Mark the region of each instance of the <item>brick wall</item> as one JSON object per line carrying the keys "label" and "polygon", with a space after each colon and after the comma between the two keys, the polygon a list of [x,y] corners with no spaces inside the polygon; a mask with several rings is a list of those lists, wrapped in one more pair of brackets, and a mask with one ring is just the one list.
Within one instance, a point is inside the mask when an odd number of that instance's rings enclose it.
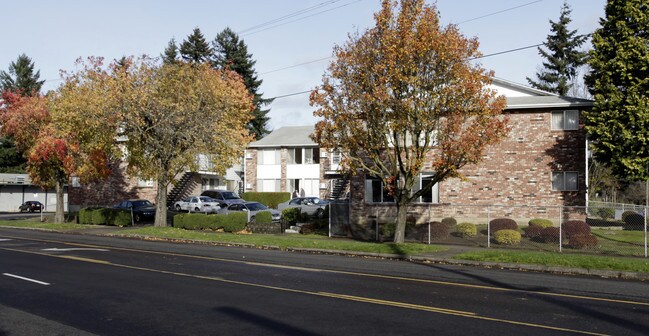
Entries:
{"label": "brick wall", "polygon": [[[245,166],[245,172],[244,191],[257,191],[257,149],[246,149]],[[250,185],[250,188],[247,186]]]}
{"label": "brick wall", "polygon": [[122,200],[129,199],[146,199],[155,202],[155,198],[157,191],[157,186],[154,182],[154,187],[138,187],[138,178],[129,176],[126,172],[126,163],[121,163],[115,167],[112,174],[104,181],[94,183],[84,184],[79,187],[70,186],[68,189],[68,202],[70,211],[74,211],[86,206],[113,206]]}
{"label": "brick wall", "polygon": [[[538,217],[539,207],[578,206],[585,204],[585,134],[582,129],[573,131],[551,131],[551,111],[547,110],[526,111],[509,113],[511,130],[509,136],[499,144],[487,149],[480,164],[466,166],[459,171],[467,178],[463,180],[456,178],[445,180],[439,184],[440,204],[432,206],[436,212],[444,213],[441,208],[453,206],[455,212],[476,212],[472,205],[495,205],[512,206],[509,210],[501,208],[502,216]],[[373,213],[382,213],[373,205],[366,204],[364,192],[364,174],[360,173],[351,179],[351,216],[353,222],[366,223]],[[552,191],[551,175],[553,171],[575,171],[579,174],[577,191]],[[432,211],[430,206],[415,205],[409,210],[417,212]],[[517,206],[535,206],[526,214]],[[459,209],[457,205],[470,205],[466,210]],[[430,169],[430,165],[423,170]],[[482,214],[485,218],[489,216]]]}

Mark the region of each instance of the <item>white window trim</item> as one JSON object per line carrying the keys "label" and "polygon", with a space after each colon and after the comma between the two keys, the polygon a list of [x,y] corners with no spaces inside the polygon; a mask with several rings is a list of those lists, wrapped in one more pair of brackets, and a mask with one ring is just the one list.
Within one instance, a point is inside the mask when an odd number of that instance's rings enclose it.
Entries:
{"label": "white window trim", "polygon": [[[579,121],[580,115],[579,110],[564,110],[560,111],[552,111],[551,114],[551,121],[550,119],[551,126],[551,130],[554,131],[571,131],[578,130],[579,128]],[[567,125],[568,125],[567,120],[568,120],[567,115],[569,113],[576,113],[577,115],[577,123],[575,127],[573,128],[568,128]],[[562,113],[563,117],[562,116],[563,123],[561,127],[559,128],[555,128],[552,120],[553,116],[556,113]]]}

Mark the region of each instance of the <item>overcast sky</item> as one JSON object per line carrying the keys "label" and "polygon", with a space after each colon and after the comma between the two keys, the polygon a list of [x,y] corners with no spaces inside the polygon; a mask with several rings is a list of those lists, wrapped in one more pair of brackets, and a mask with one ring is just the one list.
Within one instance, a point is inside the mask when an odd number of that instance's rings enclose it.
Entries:
{"label": "overcast sky", "polygon": [[[48,1],[44,0],[2,1],[0,27],[4,33],[0,49],[0,69],[7,71],[9,64],[22,53],[28,54],[42,74],[40,79],[46,79],[45,90],[56,89],[60,82],[59,69],[71,70],[77,57],[102,56],[111,61],[125,55],[146,55],[159,56],[171,38],[181,41],[196,27],[200,28],[208,41],[212,41],[219,32],[228,27],[239,33],[256,61],[256,71],[263,82],[261,90],[265,98],[278,97],[270,107],[270,129],[284,126],[313,124],[312,108],[308,104],[308,94],[294,94],[312,89],[320,83],[335,44],[344,44],[349,32],[362,31],[374,25],[373,15],[380,7],[380,0],[248,0],[226,1],[192,0],[173,1],[155,0],[114,0],[108,1],[68,0]],[[550,31],[549,20],[557,21],[564,0],[438,0],[437,4],[443,23],[456,23],[465,35],[479,37],[481,51],[486,55],[543,43]],[[482,65],[495,71],[497,77],[524,84],[526,76],[532,77],[542,61],[535,47],[483,58]],[[572,27],[582,34],[588,34],[598,27],[599,18],[603,16],[605,0],[570,0]]]}

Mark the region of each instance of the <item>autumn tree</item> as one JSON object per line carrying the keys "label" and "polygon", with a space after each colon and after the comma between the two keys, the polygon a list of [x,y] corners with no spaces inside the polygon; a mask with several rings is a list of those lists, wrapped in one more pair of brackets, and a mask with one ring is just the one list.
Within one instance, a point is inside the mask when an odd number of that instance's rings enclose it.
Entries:
{"label": "autumn tree", "polygon": [[252,139],[245,127],[250,119],[252,107],[251,98],[239,75],[229,70],[214,70],[208,63],[198,64],[183,63],[157,65],[150,60],[144,59],[132,63],[115,74],[116,86],[109,89],[117,98],[117,109],[122,117],[123,135],[127,137],[126,143],[128,167],[130,174],[157,180],[156,212],[155,226],[167,226],[166,200],[168,187],[179,173],[189,170],[197,170],[197,154],[208,154],[216,172],[223,174],[241,155],[245,147]]}
{"label": "autumn tree", "polygon": [[[108,152],[113,145],[113,141],[100,141],[108,138],[110,117],[105,115],[102,106],[91,106],[102,113],[91,114],[77,109],[70,109],[70,101],[83,107],[87,100],[83,92],[75,91],[79,96],[70,95],[68,91],[70,86],[78,87],[79,83],[76,79],[68,78],[65,84],[57,91],[45,96],[39,94],[24,97],[12,92],[7,91],[2,95],[7,105],[0,115],[1,129],[2,133],[12,137],[21,151],[27,155],[27,170],[33,183],[44,188],[55,188],[57,201],[56,205],[55,222],[60,223],[64,221],[64,185],[68,183],[71,176],[79,176],[83,181],[94,180],[107,176],[110,172],[107,163]],[[115,128],[111,132],[114,138]]]}
{"label": "autumn tree", "polygon": [[570,17],[571,10],[567,2],[563,3],[559,19],[557,22],[550,20],[551,29],[552,33],[547,36],[547,41],[543,43],[544,48],[539,47],[538,52],[544,59],[543,66],[536,75],[536,80],[527,77],[528,83],[535,88],[564,96],[568,94],[574,78],[576,77],[578,68],[585,63],[586,52],[578,50],[581,45],[586,41],[586,36],[577,34],[577,30],[569,30],[568,26],[572,20]]}
{"label": "autumn tree", "polygon": [[599,20],[601,27],[594,32],[592,39],[593,48],[589,54],[589,64],[591,71],[586,77],[586,82],[594,99],[594,105],[592,111],[584,111],[585,126],[594,154],[598,161],[610,167],[617,176],[631,180],[646,180],[649,188],[649,80],[649,5],[646,0],[609,0],[605,8],[605,17]]}
{"label": "autumn tree", "polygon": [[8,72],[0,71],[0,92],[5,91],[10,91],[17,92],[24,96],[30,96],[39,93],[45,80],[40,80],[40,71],[34,72],[34,64],[30,58],[24,54],[18,56],[17,60],[9,65]]}
{"label": "autumn tree", "polygon": [[213,51],[209,44],[202,33],[199,28],[195,28],[191,34],[180,45],[180,49],[179,49],[181,58],[186,62],[193,63],[204,63],[209,62],[212,56]]}
{"label": "autumn tree", "polygon": [[[404,0],[399,4],[395,1],[383,0],[382,8],[375,16],[376,25],[362,34],[353,35],[345,45],[334,47],[335,59],[329,66],[322,83],[311,95],[310,102],[317,108],[314,115],[323,119],[317,123],[314,138],[321,147],[340,150],[343,154],[342,166],[345,171],[354,173],[358,170],[380,179],[394,198],[397,210],[397,224],[394,241],[399,244],[404,241],[407,206],[435,184],[449,177],[462,177],[460,169],[466,165],[479,162],[486,147],[499,141],[508,134],[507,119],[501,116],[505,100],[487,87],[494,74],[469,61],[480,56],[477,39],[464,37],[454,24],[442,27],[434,5],[426,5],[424,0]],[[430,180],[419,190],[414,190],[415,180],[424,169],[434,172]]]}
{"label": "autumn tree", "polygon": [[273,99],[264,99],[259,91],[262,80],[258,78],[254,66],[256,62],[252,59],[252,55],[248,52],[247,45],[239,37],[236,33],[229,28],[226,28],[217,35],[213,43],[214,56],[213,57],[213,66],[217,68],[226,68],[232,70],[241,75],[248,90],[253,97],[253,101],[254,109],[252,113],[253,117],[247,125],[248,130],[254,135],[256,139],[260,139],[268,133],[267,125],[269,118],[267,115],[270,110],[262,108],[272,103]]}

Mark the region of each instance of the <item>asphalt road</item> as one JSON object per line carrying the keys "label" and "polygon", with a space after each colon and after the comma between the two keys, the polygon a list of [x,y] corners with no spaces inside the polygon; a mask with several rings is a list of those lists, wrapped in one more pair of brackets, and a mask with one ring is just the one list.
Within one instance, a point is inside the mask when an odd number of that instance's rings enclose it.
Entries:
{"label": "asphalt road", "polygon": [[649,331],[649,284],[624,280],[569,276],[387,260],[358,258],[217,246],[145,241],[0,228],[0,335],[197,335],[430,335],[554,335],[575,334],[598,335],[647,335]]}

